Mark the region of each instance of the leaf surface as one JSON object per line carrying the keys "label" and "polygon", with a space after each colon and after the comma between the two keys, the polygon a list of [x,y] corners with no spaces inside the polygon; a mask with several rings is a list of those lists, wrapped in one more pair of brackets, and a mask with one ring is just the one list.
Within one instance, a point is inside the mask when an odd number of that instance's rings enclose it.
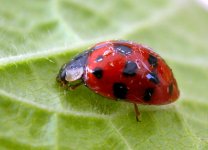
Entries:
{"label": "leaf surface", "polygon": [[[208,11],[199,5],[197,1],[165,0],[148,1],[124,0],[107,1],[91,0],[86,1],[80,0],[37,0],[33,1],[23,0],[10,1],[6,0],[0,0],[0,26],[0,149],[4,150],[11,149],[51,150],[78,149],[127,149],[131,150],[146,149],[208,149],[208,94],[207,90],[208,80],[208,48],[207,44],[208,36],[207,26],[208,22]],[[163,106],[139,106],[142,116],[142,121],[138,123],[135,119],[133,107],[131,103],[115,102],[99,96],[83,86],[72,92],[63,90],[55,81],[59,68],[77,53],[86,49],[95,43],[111,39],[129,39],[150,46],[166,60],[173,70],[179,85],[181,93],[181,97],[176,103]]]}

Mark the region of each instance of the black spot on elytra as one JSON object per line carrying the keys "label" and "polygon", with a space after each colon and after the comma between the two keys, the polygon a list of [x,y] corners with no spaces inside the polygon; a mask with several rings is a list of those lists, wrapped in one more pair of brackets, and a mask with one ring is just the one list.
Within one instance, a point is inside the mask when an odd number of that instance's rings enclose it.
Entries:
{"label": "black spot on elytra", "polygon": [[92,72],[92,73],[97,79],[101,79],[103,75],[103,70],[100,68],[95,68]]}
{"label": "black spot on elytra", "polygon": [[149,88],[145,90],[143,99],[145,100],[143,101],[150,101],[152,96],[154,92],[154,89],[153,88]]}
{"label": "black spot on elytra", "polygon": [[137,64],[135,62],[131,61],[127,61],[124,68],[123,73],[124,76],[135,76],[138,69]]}
{"label": "black spot on elytra", "polygon": [[150,54],[148,60],[149,64],[153,66],[153,67],[157,67],[158,61],[158,59],[154,56]]}
{"label": "black spot on elytra", "polygon": [[125,84],[123,83],[114,83],[113,86],[113,93],[116,98],[121,99],[125,99],[127,94],[128,90]]}
{"label": "black spot on elytra", "polygon": [[117,52],[122,53],[120,54],[128,55],[132,53],[132,49],[130,47],[123,45],[117,45],[119,44],[115,45],[114,47],[116,51]]}
{"label": "black spot on elytra", "polygon": [[171,83],[168,88],[169,90],[169,94],[172,95],[173,91],[173,83]]}
{"label": "black spot on elytra", "polygon": [[103,56],[101,55],[97,57],[95,61],[98,62],[102,61],[103,60]]}
{"label": "black spot on elytra", "polygon": [[156,84],[160,83],[159,82],[159,80],[156,73],[152,72],[150,74],[149,72],[146,76],[150,81]]}

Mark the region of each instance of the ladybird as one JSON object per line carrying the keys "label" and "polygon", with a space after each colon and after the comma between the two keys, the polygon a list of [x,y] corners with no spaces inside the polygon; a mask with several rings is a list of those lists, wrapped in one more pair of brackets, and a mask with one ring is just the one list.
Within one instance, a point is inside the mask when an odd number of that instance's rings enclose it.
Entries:
{"label": "ladybird", "polygon": [[96,93],[113,100],[122,100],[133,103],[136,115],[137,122],[140,114],[138,110],[137,104],[158,105],[162,105],[171,103],[177,100],[179,96],[179,91],[176,80],[170,68],[162,58],[150,48],[146,46],[129,41],[117,40],[112,40],[99,43],[95,45],[91,48],[83,52],[76,56],[61,68],[57,77],[57,81],[62,85],[70,89],[74,89],[80,85],[83,84],[90,89]]}

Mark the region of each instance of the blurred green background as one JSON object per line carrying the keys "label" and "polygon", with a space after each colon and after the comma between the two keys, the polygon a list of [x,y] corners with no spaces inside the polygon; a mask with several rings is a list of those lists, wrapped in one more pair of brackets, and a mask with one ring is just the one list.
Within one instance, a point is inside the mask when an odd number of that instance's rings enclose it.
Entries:
{"label": "blurred green background", "polygon": [[[208,6],[200,0],[140,0],[86,0],[0,0],[0,128],[0,150],[37,150],[104,149],[132,150],[143,149],[178,149],[194,149],[208,149],[208,47]],[[77,53],[84,50],[98,42],[112,39],[119,39],[132,40],[150,46],[165,59],[172,68],[179,85],[181,93],[180,99],[173,104],[162,106],[139,106],[142,116],[141,122],[136,122],[132,104],[127,103],[110,101],[93,93],[83,86],[72,92],[66,91],[56,84],[55,78],[61,65],[66,62]]]}

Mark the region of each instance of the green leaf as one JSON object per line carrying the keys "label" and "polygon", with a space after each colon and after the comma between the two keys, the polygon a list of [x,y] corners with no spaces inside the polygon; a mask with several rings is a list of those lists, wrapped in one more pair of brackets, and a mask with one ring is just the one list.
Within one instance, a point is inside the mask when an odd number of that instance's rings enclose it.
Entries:
{"label": "green leaf", "polygon": [[[18,150],[28,149],[32,150],[97,149],[127,149],[131,150],[142,149],[208,149],[208,94],[207,90],[208,80],[208,48],[207,44],[208,36],[207,26],[208,22],[208,11],[196,1],[166,0],[145,1],[127,0],[102,1],[98,0],[36,0],[32,1],[24,0],[0,0],[0,119],[0,150]],[[55,81],[56,76],[61,65],[66,62],[77,53],[86,49],[93,44],[110,39],[124,39],[131,40],[151,46],[166,60],[171,67],[177,79],[181,93],[180,99],[173,104],[162,106],[139,106],[142,116],[141,122],[136,122],[133,106],[129,103],[111,101],[96,94],[83,86],[74,91],[67,91],[61,88]]]}

